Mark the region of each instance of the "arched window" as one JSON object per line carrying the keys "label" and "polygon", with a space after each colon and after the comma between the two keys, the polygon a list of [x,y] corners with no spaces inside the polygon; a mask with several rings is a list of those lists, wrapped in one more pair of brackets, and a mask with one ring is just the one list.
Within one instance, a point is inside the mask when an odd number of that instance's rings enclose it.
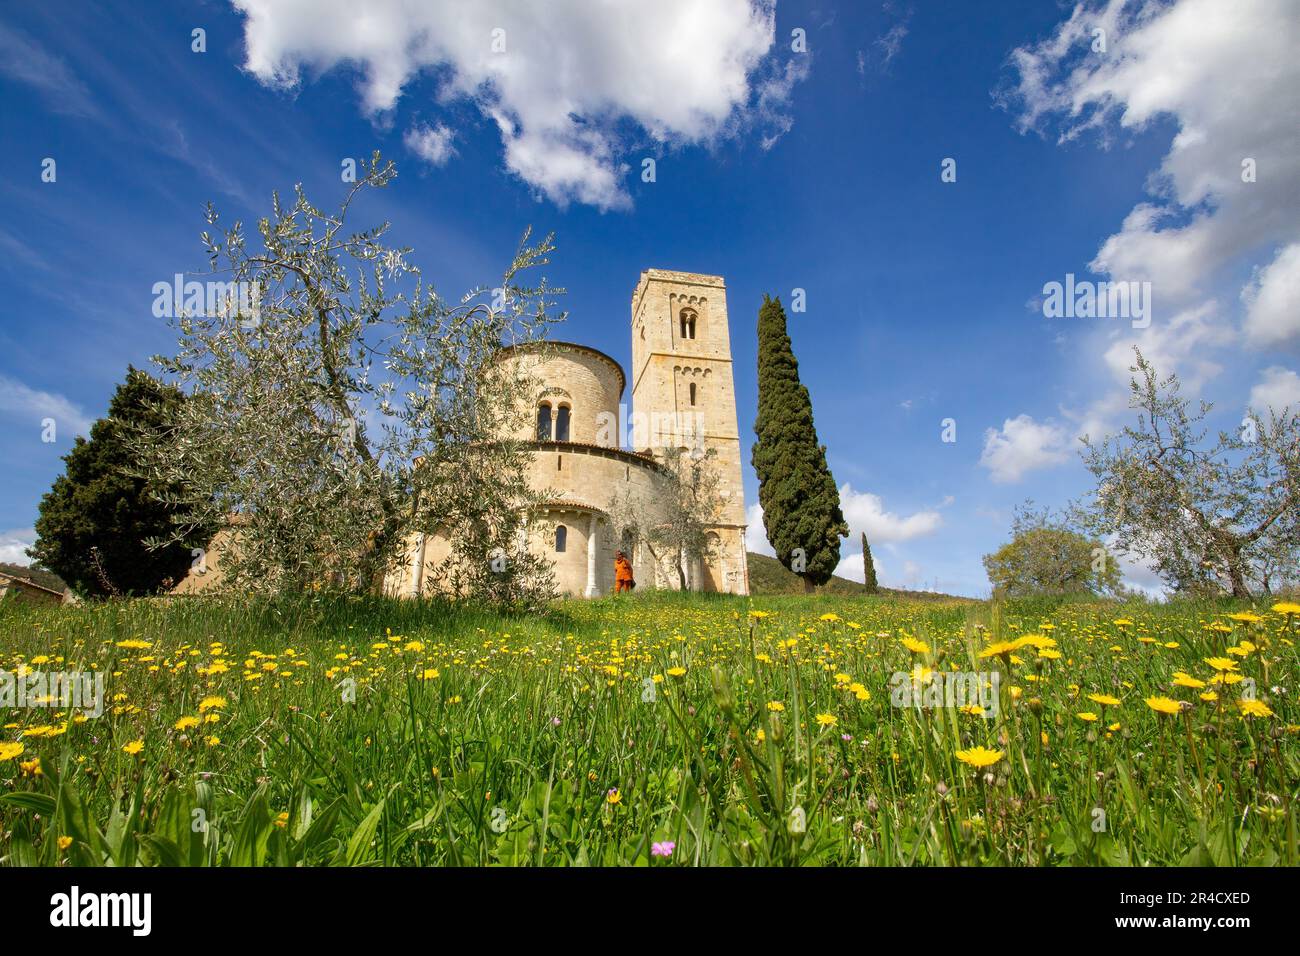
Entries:
{"label": "arched window", "polygon": [[557,410],[555,440],[566,442],[570,440],[570,407],[561,404]]}
{"label": "arched window", "polygon": [[691,407],[696,405],[697,388],[695,383],[690,383],[689,388],[689,399]]}
{"label": "arched window", "polygon": [[567,537],[567,528],[563,525],[557,525],[555,532],[555,553],[563,553],[566,551]]}
{"label": "arched window", "polygon": [[680,314],[680,324],[681,338],[684,340],[695,338],[696,330],[696,321],[697,315],[694,310],[688,308],[682,310]]}
{"label": "arched window", "polygon": [[548,441],[551,439],[552,413],[551,405],[547,402],[543,402],[538,406],[537,421],[537,440],[542,441]]}

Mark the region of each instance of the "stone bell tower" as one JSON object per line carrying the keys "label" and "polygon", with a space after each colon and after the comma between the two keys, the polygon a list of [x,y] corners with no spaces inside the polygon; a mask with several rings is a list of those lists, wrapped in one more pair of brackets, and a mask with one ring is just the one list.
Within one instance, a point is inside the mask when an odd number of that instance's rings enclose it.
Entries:
{"label": "stone bell tower", "polygon": [[746,519],[724,278],[717,276],[652,269],[643,271],[631,301],[633,436],[634,449],[660,453],[666,447],[711,449],[722,504],[711,561],[690,571],[691,589],[748,594],[748,575],[744,539]]}

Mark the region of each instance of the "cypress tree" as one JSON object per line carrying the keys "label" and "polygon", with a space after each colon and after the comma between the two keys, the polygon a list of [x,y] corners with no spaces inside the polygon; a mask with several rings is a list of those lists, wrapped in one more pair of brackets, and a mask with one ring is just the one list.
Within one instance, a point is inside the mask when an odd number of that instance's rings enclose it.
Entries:
{"label": "cypress tree", "polygon": [[878,583],[870,548],[864,531],[861,535],[864,569],[864,584],[868,593],[876,593],[878,589]]}
{"label": "cypress tree", "polygon": [[758,319],[758,403],[752,461],[759,483],[759,495],[767,537],[783,566],[803,577],[806,592],[830,579],[840,560],[840,537],[849,533],[841,510],[838,491],[826,461],[825,447],[818,443],[808,389],[801,384],[781,301],[765,295]]}
{"label": "cypress tree", "polygon": [[141,430],[155,431],[168,428],[183,395],[141,371],[129,367],[127,378],[114,392],[107,415],[92,426],[89,440],[78,435],[71,451],[64,458],[65,470],[42,499],[36,524],[37,542],[28,554],[61,577],[79,594],[95,597],[153,593],[183,578],[192,561],[189,543],[175,543],[154,551],[143,544],[148,538],[166,538],[174,532],[170,508],[155,499],[152,486],[135,472],[141,467],[130,440]]}

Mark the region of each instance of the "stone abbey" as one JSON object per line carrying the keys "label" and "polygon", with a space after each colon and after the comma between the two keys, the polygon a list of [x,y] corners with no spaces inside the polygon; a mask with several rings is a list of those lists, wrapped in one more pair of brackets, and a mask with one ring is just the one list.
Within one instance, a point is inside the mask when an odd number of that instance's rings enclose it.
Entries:
{"label": "stone abbey", "polygon": [[[614,590],[616,552],[626,552],[639,588],[680,588],[683,577],[691,590],[747,594],[749,586],[745,538],[745,506],[725,288],[723,277],[653,269],[643,272],[631,298],[631,381],[618,361],[596,349],[576,343],[556,342],[507,348],[499,360],[517,365],[519,379],[539,383],[532,404],[535,413],[513,437],[524,440],[530,456],[528,479],[533,489],[544,493],[544,505],[528,519],[527,548],[551,561],[560,593],[571,596],[598,597]],[[664,514],[671,481],[662,459],[667,448],[711,451],[703,466],[712,469],[721,506],[709,536],[709,558],[679,569],[675,555],[653,555],[647,543],[629,538],[617,541],[608,508],[614,499],[629,505],[643,524],[652,525]],[[398,566],[385,579],[385,591],[398,597],[431,594],[439,588],[436,571],[449,552],[448,542],[437,535],[413,535]],[[176,590],[199,591],[219,581],[221,541],[213,541],[204,575],[190,574]],[[622,396],[630,388],[632,410],[629,416]]]}

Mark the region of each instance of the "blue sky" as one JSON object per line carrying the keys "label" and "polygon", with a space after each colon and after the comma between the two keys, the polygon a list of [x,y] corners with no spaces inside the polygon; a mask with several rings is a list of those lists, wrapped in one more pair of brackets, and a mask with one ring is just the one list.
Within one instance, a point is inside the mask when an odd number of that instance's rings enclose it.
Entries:
{"label": "blue sky", "polygon": [[[841,4],[720,0],[705,14],[673,1],[622,17],[573,0],[528,9],[495,0],[476,5],[401,5],[211,2],[8,5],[0,22],[0,268],[6,292],[0,310],[0,558],[17,558],[74,435],[102,412],[126,368],[172,346],[170,329],[151,313],[153,283],[207,267],[199,240],[204,202],[249,224],[269,211],[270,193],[299,183],[326,209],[342,196],[340,162],[379,149],[399,165],[398,181],[354,210],[355,223],[392,220],[392,242],[412,246],[425,275],[449,295],[497,279],[525,227],[557,234],[549,280],[566,288],[567,322],[553,333],[629,360],[629,297],[641,270],[652,266],[726,276],[742,440],[747,461],[756,398],[754,329],[761,295],[805,290],[808,311],[790,314],[791,337],[855,536],[844,543],[845,574],[862,577],[857,531],[868,531],[883,583],[976,595],[988,591],[980,557],[1004,541],[1017,502],[1059,506],[1089,489],[1075,439],[1123,424],[1126,351],[1135,341],[1220,409],[1219,423],[1230,428],[1249,404],[1299,402],[1297,292],[1300,252],[1294,0],[1260,0],[1230,17],[1208,0],[1157,3]],[[1127,319],[1044,317],[1042,287],[1066,277],[1153,283],[1151,327],[1134,329]],[[487,55],[494,23],[505,24],[506,50]],[[656,159],[656,182],[641,182],[643,158]],[[57,441],[41,441],[44,418],[58,422]],[[941,441],[943,419],[955,419],[957,441]],[[1258,179],[1242,182],[1242,159],[1254,159]],[[1151,574],[1133,565],[1130,581],[1153,587]],[[746,502],[757,502],[756,480],[746,467]],[[193,29],[206,30],[206,51],[192,51]],[[956,160],[956,182],[942,181],[944,159]],[[56,160],[56,181],[42,182],[44,159]]]}

